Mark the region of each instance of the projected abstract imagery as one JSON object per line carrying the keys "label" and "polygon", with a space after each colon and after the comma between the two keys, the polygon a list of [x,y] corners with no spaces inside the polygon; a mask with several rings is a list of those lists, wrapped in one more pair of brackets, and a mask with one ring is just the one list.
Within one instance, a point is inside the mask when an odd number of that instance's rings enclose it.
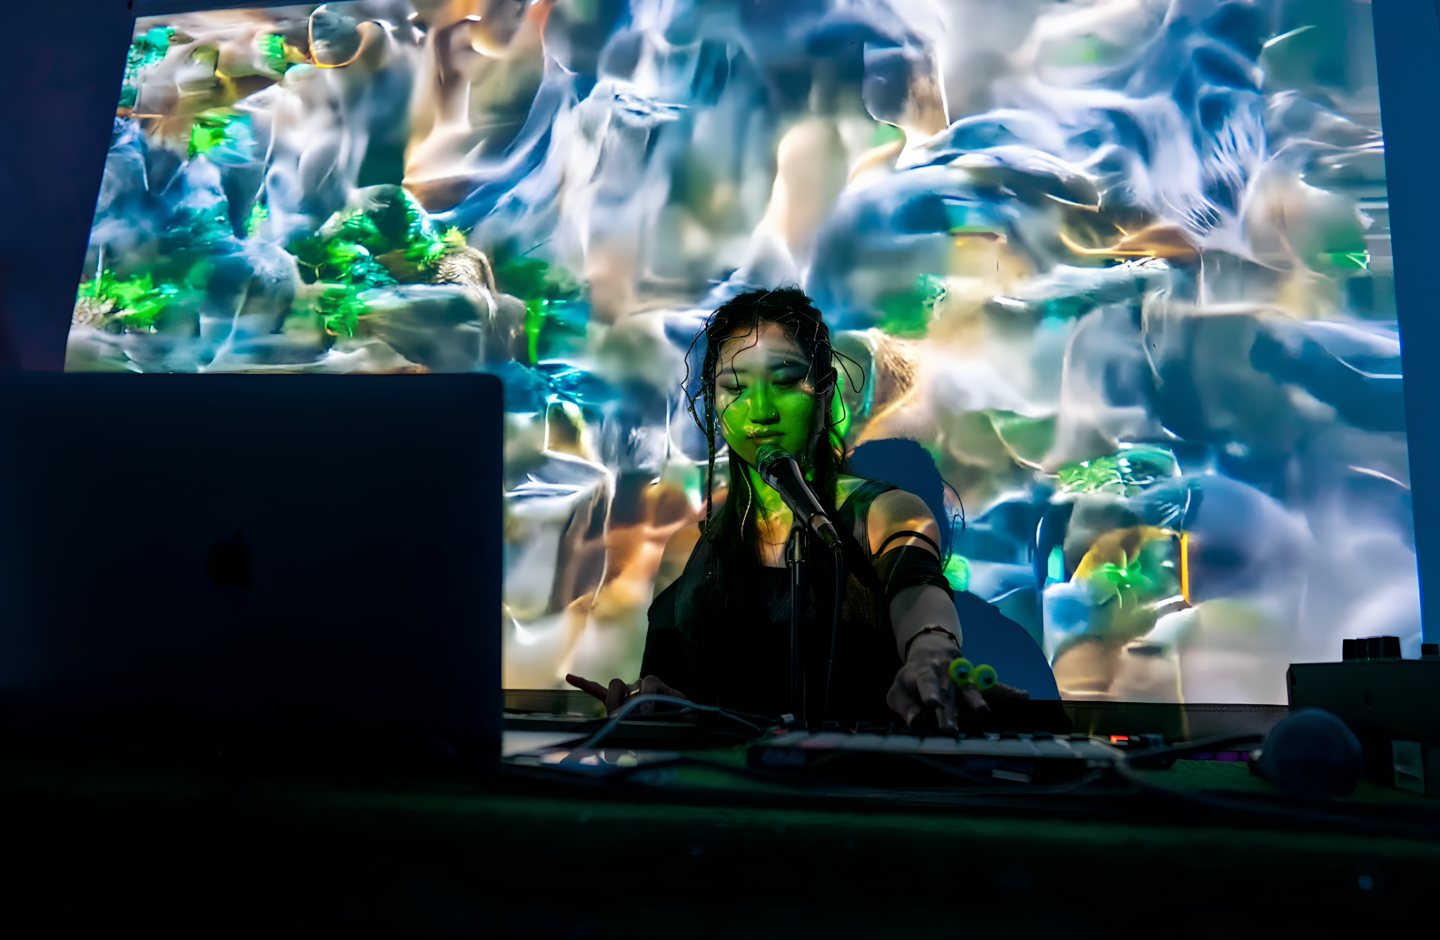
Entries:
{"label": "projected abstract imagery", "polygon": [[[1286,663],[1338,659],[1342,637],[1400,635],[1406,657],[1419,655],[1419,602],[1370,5],[1358,0],[707,0],[360,0],[139,18],[120,85],[111,144],[70,332],[66,369],[142,372],[498,373],[506,388],[505,686],[562,688],[564,674],[636,676],[653,586],[668,537],[701,517],[707,446],[684,407],[693,338],[710,309],[746,287],[800,286],[814,299],[854,368],[844,386],[850,445],[915,441],[943,478],[951,585],[994,602],[1033,636],[1066,699],[1283,703]],[[314,485],[339,510],[404,512],[405,500],[354,466]]]}

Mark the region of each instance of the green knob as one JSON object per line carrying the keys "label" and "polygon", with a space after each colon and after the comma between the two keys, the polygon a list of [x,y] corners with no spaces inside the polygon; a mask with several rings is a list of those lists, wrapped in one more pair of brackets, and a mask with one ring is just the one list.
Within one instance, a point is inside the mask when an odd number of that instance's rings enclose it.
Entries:
{"label": "green knob", "polygon": [[960,657],[951,661],[949,668],[949,675],[958,687],[962,688],[972,685],[982,691],[992,688],[998,681],[996,670],[991,666],[984,664],[977,665],[973,664],[967,659]]}

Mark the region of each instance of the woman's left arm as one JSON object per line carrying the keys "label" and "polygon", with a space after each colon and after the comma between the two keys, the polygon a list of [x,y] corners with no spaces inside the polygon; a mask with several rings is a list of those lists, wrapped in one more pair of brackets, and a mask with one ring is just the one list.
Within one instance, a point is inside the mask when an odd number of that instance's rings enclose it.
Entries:
{"label": "woman's left arm", "polygon": [[876,558],[883,577],[888,576],[887,591],[891,620],[902,665],[887,696],[887,703],[910,725],[930,715],[941,730],[955,730],[957,704],[982,711],[988,707],[978,694],[968,689],[962,704],[957,702],[955,688],[949,677],[948,666],[960,653],[962,634],[951,591],[944,581],[938,550],[940,527],[922,500],[906,491],[891,490],[873,501],[867,521],[871,555]]}
{"label": "woman's left arm", "polygon": [[902,661],[906,659],[913,642],[923,631],[944,632],[958,648],[963,639],[951,592],[945,580],[939,554],[940,528],[925,503],[913,494],[900,490],[891,490],[876,498],[870,508],[867,520],[870,555],[877,560],[882,578],[887,578],[886,590],[898,652]]}

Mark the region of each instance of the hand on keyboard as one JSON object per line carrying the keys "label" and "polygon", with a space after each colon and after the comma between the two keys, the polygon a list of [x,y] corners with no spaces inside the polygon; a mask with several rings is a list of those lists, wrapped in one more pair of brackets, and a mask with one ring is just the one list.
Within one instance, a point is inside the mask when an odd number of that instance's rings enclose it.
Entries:
{"label": "hand on keyboard", "polygon": [[911,646],[908,658],[897,674],[886,699],[888,705],[912,728],[932,728],[947,733],[954,732],[971,716],[984,715],[990,711],[989,700],[1028,699],[1028,693],[1003,684],[997,684],[983,694],[972,685],[958,691],[949,674],[949,665],[961,653],[951,639],[943,633],[926,633],[916,638]]}
{"label": "hand on keyboard", "polygon": [[[686,695],[670,687],[656,676],[648,676],[634,683],[626,684],[623,679],[616,678],[611,680],[608,686],[603,686],[599,683],[582,677],[567,674],[565,678],[569,684],[586,692],[606,704],[607,715],[613,715],[627,699],[638,694],[662,694],[687,699]],[[634,715],[649,715],[653,710],[653,704],[643,703],[636,708]]]}
{"label": "hand on keyboard", "polygon": [[911,643],[908,657],[897,674],[885,701],[912,728],[921,719],[931,722],[941,731],[957,730],[957,708],[988,708],[977,692],[967,689],[978,702],[965,695],[958,696],[948,674],[949,663],[959,655],[959,649],[948,635],[940,633],[924,633]]}

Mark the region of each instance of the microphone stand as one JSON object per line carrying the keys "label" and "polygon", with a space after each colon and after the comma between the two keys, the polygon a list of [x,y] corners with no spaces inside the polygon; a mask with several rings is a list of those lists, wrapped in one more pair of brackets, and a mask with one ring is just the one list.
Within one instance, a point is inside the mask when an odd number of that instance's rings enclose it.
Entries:
{"label": "microphone stand", "polygon": [[808,525],[796,514],[785,547],[785,557],[790,576],[790,613],[791,625],[790,648],[791,714],[805,721],[801,670],[801,627],[805,615],[807,570],[810,555]]}

